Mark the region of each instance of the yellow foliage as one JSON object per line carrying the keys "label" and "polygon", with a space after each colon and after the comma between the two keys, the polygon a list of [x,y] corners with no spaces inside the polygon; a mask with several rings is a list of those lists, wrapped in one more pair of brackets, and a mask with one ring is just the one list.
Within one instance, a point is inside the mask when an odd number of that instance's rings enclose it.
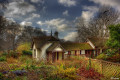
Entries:
{"label": "yellow foliage", "polygon": [[12,57],[8,58],[7,59],[7,63],[17,63],[18,61],[18,60]]}
{"label": "yellow foliage", "polygon": [[27,51],[31,49],[31,44],[27,42],[20,44],[17,48],[17,50],[19,53],[23,53],[21,52],[25,50],[26,51]]}

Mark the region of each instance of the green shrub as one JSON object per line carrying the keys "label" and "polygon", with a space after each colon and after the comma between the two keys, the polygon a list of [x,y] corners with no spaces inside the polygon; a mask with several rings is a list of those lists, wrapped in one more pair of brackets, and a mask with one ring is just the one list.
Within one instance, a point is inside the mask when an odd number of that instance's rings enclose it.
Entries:
{"label": "green shrub", "polygon": [[28,55],[32,56],[32,51],[28,51],[24,50],[22,51],[23,55]]}
{"label": "green shrub", "polygon": [[113,62],[120,62],[120,53],[119,55],[118,53],[114,55],[106,59]]}
{"label": "green shrub", "polygon": [[105,60],[107,59],[107,55],[103,53],[99,55],[95,58]]}
{"label": "green shrub", "polygon": [[19,57],[19,61],[23,63],[26,63],[26,61],[32,61],[32,58],[26,55],[23,55]]}
{"label": "green shrub", "polygon": [[9,53],[5,52],[1,54],[4,56],[7,56],[8,54]]}
{"label": "green shrub", "polygon": [[0,73],[0,80],[3,80],[3,75],[4,74]]}
{"label": "green shrub", "polygon": [[11,51],[8,53],[8,57],[18,58],[18,56],[19,56],[17,52],[13,51]]}
{"label": "green shrub", "polygon": [[0,59],[0,61],[6,61],[6,56],[1,56]]}
{"label": "green shrub", "polygon": [[[76,80],[77,77],[76,72],[76,68],[73,67],[69,68],[65,68],[63,64],[59,65],[55,68],[57,69],[55,70],[50,74],[52,75],[48,77],[54,80],[56,80],[58,77],[58,80]],[[49,80],[49,79],[48,78],[48,80]]]}

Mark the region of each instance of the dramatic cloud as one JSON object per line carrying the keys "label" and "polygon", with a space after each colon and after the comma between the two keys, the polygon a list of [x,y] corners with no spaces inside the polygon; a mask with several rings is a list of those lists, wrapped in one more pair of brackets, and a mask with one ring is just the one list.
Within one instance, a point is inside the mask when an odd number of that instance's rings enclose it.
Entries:
{"label": "dramatic cloud", "polygon": [[24,21],[20,23],[22,26],[31,26],[32,24],[32,22],[28,22]]}
{"label": "dramatic cloud", "polygon": [[77,32],[71,32],[67,34],[64,38],[64,40],[69,41],[67,40],[71,41],[74,41],[77,36]]}
{"label": "dramatic cloud", "polygon": [[59,3],[67,7],[76,6],[76,1],[74,0],[58,0]]}
{"label": "dramatic cloud", "polygon": [[64,17],[65,16],[69,16],[68,11],[69,10],[67,10],[63,12]]}
{"label": "dramatic cloud", "polygon": [[24,20],[27,21],[31,20],[35,18],[40,18],[40,15],[35,13],[32,13],[29,17]]}
{"label": "dramatic cloud", "polygon": [[10,22],[14,22],[16,21],[12,18],[5,18]]}
{"label": "dramatic cloud", "polygon": [[34,11],[36,11],[35,7],[32,5],[26,2],[13,2],[9,3],[9,5],[7,6],[7,10],[5,12],[5,16],[8,17],[17,17],[21,15],[22,16]]}
{"label": "dramatic cloud", "polygon": [[120,0],[88,0],[93,2],[94,2],[94,3],[102,5],[106,5],[111,6],[120,11]]}
{"label": "dramatic cloud", "polygon": [[67,24],[69,23],[64,19],[58,18],[56,19],[48,20],[44,22],[38,21],[37,24],[41,25],[45,25],[49,28],[51,28],[55,29],[59,31],[63,31],[69,26]]}
{"label": "dramatic cloud", "polygon": [[45,24],[41,21],[38,21],[37,23],[38,25],[42,25]]}
{"label": "dramatic cloud", "polygon": [[98,10],[99,9],[95,6],[84,6],[83,8],[82,15],[81,16],[87,21],[89,21],[92,17],[93,19],[94,15]]}
{"label": "dramatic cloud", "polygon": [[44,3],[44,0],[31,0],[31,2],[36,3],[41,2],[39,3]]}

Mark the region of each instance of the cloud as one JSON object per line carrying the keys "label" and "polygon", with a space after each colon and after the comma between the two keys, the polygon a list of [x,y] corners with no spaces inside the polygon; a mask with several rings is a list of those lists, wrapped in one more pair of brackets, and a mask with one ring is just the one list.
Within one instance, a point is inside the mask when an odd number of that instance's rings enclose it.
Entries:
{"label": "cloud", "polygon": [[63,12],[64,17],[65,16],[69,16],[68,11],[69,10],[67,10]]}
{"label": "cloud", "polygon": [[49,28],[55,29],[59,31],[63,31],[69,26],[67,25],[68,23],[65,19],[57,18],[58,19],[53,19],[45,21],[44,22],[38,21],[37,24],[47,26]]}
{"label": "cloud", "polygon": [[88,0],[91,1],[97,4],[104,5],[112,6],[113,7],[119,11],[120,11],[120,0]]}
{"label": "cloud", "polygon": [[31,20],[35,18],[40,18],[40,15],[35,13],[32,13],[32,15],[31,13],[29,17],[24,20],[26,21]]}
{"label": "cloud", "polygon": [[20,23],[22,26],[31,26],[32,24],[32,22],[28,22],[24,21]]}
{"label": "cloud", "polygon": [[45,24],[41,21],[38,21],[37,23],[38,25],[42,25]]}
{"label": "cloud", "polygon": [[31,2],[36,3],[41,2],[39,3],[44,3],[44,0],[31,0]]}
{"label": "cloud", "polygon": [[42,29],[40,30],[42,31],[45,32],[43,31],[48,32],[48,30]]}
{"label": "cloud", "polygon": [[5,18],[10,22],[14,22],[16,21],[12,18]]}
{"label": "cloud", "polygon": [[90,21],[90,19],[94,17],[94,15],[98,10],[99,9],[95,6],[83,6],[83,10],[81,15],[86,21]]}
{"label": "cloud", "polygon": [[67,34],[64,38],[64,40],[69,41],[74,41],[75,40],[77,36],[77,32],[71,32]]}
{"label": "cloud", "polygon": [[59,3],[67,7],[76,6],[76,3],[78,3],[74,0],[58,0],[58,4]]}
{"label": "cloud", "polygon": [[35,7],[32,5],[26,2],[13,2],[9,3],[9,5],[7,6],[7,10],[6,10],[4,15],[7,17],[16,17],[26,15],[31,12],[32,12],[36,11]]}

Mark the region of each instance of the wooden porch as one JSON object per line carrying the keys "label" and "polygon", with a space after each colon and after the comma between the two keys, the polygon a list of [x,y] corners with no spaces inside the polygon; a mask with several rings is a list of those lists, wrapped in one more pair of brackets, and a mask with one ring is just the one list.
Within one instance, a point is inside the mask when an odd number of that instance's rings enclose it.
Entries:
{"label": "wooden porch", "polygon": [[64,52],[59,52],[61,51],[57,52],[49,52],[51,51],[47,52],[47,61],[50,62],[55,62],[59,60],[64,60]]}

